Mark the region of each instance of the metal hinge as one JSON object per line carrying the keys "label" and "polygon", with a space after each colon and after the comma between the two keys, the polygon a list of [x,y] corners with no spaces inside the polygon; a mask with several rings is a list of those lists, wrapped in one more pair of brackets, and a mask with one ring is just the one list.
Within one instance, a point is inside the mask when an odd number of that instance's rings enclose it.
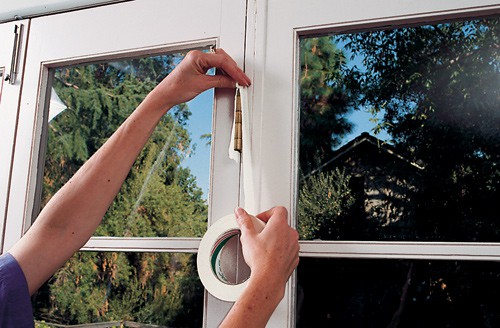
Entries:
{"label": "metal hinge", "polygon": [[234,132],[234,150],[240,152],[241,154],[242,150],[242,120],[241,99],[240,92],[238,88],[236,90],[236,99],[235,118],[234,123],[235,121]]}

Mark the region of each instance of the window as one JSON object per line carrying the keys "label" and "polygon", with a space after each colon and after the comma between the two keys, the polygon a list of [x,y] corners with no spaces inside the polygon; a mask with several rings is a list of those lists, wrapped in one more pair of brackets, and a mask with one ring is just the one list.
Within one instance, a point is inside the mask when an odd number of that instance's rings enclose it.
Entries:
{"label": "window", "polygon": [[[2,40],[2,46],[0,50],[0,136],[2,140],[0,143],[0,252],[7,250],[5,238],[6,240],[11,236],[20,237],[20,230],[15,229],[23,223],[18,220],[17,222],[10,222],[6,221],[6,215],[8,207],[9,189],[11,182],[12,161],[13,157],[15,137],[17,128],[16,123],[19,111],[21,89],[23,80],[22,79],[24,69],[23,64],[25,56],[25,45],[27,38],[27,20],[21,20],[14,22],[0,24],[0,40]],[[10,77],[15,70],[15,79]]]}
{"label": "window", "polygon": [[[300,38],[300,128],[298,230],[303,240],[499,242],[500,227],[494,200],[500,196],[498,177],[500,126],[498,118],[498,87],[490,84],[500,78],[499,61],[500,57],[495,40],[499,28],[498,17],[352,33]],[[498,269],[494,263],[417,260],[331,260],[311,258],[301,262],[298,271],[297,327],[362,326],[448,326],[466,322],[492,324],[498,316],[496,301],[490,297],[483,283],[495,284]],[[326,287],[332,297],[328,302],[316,303]],[[462,306],[477,314],[464,316]],[[480,309],[490,308],[487,315]]]}
{"label": "window", "polygon": [[[301,82],[300,103],[299,226],[304,239],[462,241],[499,242],[500,232],[494,200],[500,196],[498,177],[500,126],[498,107],[500,96],[495,82],[500,78],[499,57],[495,42],[499,27],[498,18],[445,22],[434,24],[300,39]],[[363,194],[350,187],[351,180],[364,175]],[[364,203],[362,212],[355,204]]]}
{"label": "window", "polygon": [[[496,290],[500,250],[494,204],[498,196],[498,63],[498,50],[491,46],[498,31],[499,4],[489,0],[441,1],[422,0],[411,5],[396,0],[349,2],[317,1],[312,8],[309,3],[278,0],[254,1],[215,0],[126,1],[25,20],[29,39],[21,89],[19,83],[12,114],[17,126],[2,115],[0,127],[11,126],[13,140],[0,149],[1,159],[10,158],[9,182],[0,192],[1,211],[5,208],[3,251],[8,249],[28,229],[43,204],[57,188],[55,175],[68,176],[118,124],[121,115],[103,117],[119,108],[128,111],[159,75],[145,78],[127,68],[150,64],[167,72],[181,54],[192,48],[206,49],[214,45],[226,49],[253,80],[248,99],[252,113],[252,169],[254,173],[255,207],[263,211],[278,204],[289,208],[290,224],[301,232],[301,262],[268,326],[273,327],[328,327],[332,325],[418,325],[435,326],[496,321],[499,307],[492,291]],[[120,316],[116,303],[141,305],[127,310],[127,320],[181,326],[188,315],[193,326],[216,327],[232,305],[203,292],[192,266],[203,229],[244,201],[239,166],[227,156],[231,131],[234,91],[218,90],[206,96],[214,106],[204,134],[211,134],[210,147],[193,135],[182,115],[166,117],[142,155],[98,233],[70,261],[73,271],[66,267],[36,297],[39,318],[69,314],[71,299],[61,296],[54,308],[42,308],[49,292],[71,295],[78,290],[79,270],[87,270],[96,288],[89,292],[96,315],[90,320],[83,307],[75,307],[75,315],[64,322],[116,320]],[[196,213],[191,223],[182,226],[151,226],[154,219],[169,214],[162,198],[152,190],[165,194],[179,181],[188,181],[181,195],[198,197],[174,214]],[[197,145],[196,151],[209,150],[208,183],[196,178],[197,188],[180,159],[187,156],[187,138]],[[187,289],[186,299],[174,301],[178,315],[166,311],[157,297],[171,287]],[[159,158],[173,125],[178,142],[167,150],[177,162],[171,167]],[[97,83],[92,95],[77,80],[85,75],[107,77],[109,84]],[[100,103],[82,119],[73,112],[76,102]],[[126,98],[130,106],[107,106],[98,93],[109,93],[116,102]],[[0,113],[4,112],[11,87],[3,85]],[[110,128],[103,134],[88,130],[105,122]],[[141,282],[133,287],[129,293],[123,291],[128,279]],[[142,87],[134,94],[116,89]],[[437,321],[427,321],[437,310],[441,315]],[[10,67],[9,59],[1,59],[0,67]],[[171,317],[159,319],[155,310]],[[88,92],[84,102],[77,93]],[[66,277],[73,284],[63,287]],[[53,112],[59,104],[63,112]],[[126,301],[136,296],[138,303]]]}
{"label": "window", "polygon": [[[53,323],[72,324],[119,320],[175,326],[200,327],[202,320],[203,290],[197,275],[193,254],[84,252],[76,255],[36,295],[35,318]],[[200,182],[186,165],[186,159],[196,151],[196,139],[207,147],[200,131],[207,131],[211,135],[212,98],[201,95],[207,102],[202,110],[183,103],[172,110],[161,121],[133,167],[119,193],[96,232],[96,236],[131,237],[201,237],[206,229],[208,205],[201,186],[207,188],[210,159],[209,149],[194,162],[206,165],[198,169],[202,174]],[[50,72],[52,84],[47,121],[47,141],[44,168],[41,205],[45,205],[51,197],[107,139],[144,98],[173,68],[185,55],[177,52],[172,54],[55,68]],[[194,110],[199,117],[196,129],[190,128]],[[84,304],[77,301],[85,298]]]}
{"label": "window", "polygon": [[498,301],[495,295],[500,283],[498,277],[500,267],[496,262],[438,260],[415,260],[333,259],[303,258],[299,264],[297,294],[297,327],[428,327],[497,326],[499,318]]}
{"label": "window", "polygon": [[158,325],[173,327],[201,327],[203,319],[203,289],[196,272],[196,259],[194,254],[179,253],[96,252],[78,252],[33,296],[33,303],[36,320],[49,323],[72,324],[86,324],[106,322],[111,326],[135,327],[141,323],[145,326]]}
{"label": "window", "polygon": [[[182,104],[171,110],[163,119],[138,158],[115,201],[111,206],[97,231],[95,236],[134,237],[201,237],[206,229],[208,210],[207,200],[210,165],[210,146],[205,139],[211,136],[212,121],[213,91],[207,91],[207,95],[201,95],[205,103],[199,101],[194,105]],[[176,52],[170,54],[58,68],[52,70],[51,98],[48,114],[47,140],[41,201],[43,206],[51,197],[108,138],[130,114],[153,88],[181,61],[185,53]],[[197,157],[189,162],[199,174],[198,179],[186,164],[188,159],[193,156]]]}
{"label": "window", "polygon": [[[488,45],[487,34],[495,35],[498,6],[483,2],[472,9],[458,8],[450,2],[423,1],[413,8],[394,0],[376,4],[366,2],[360,3],[316,2],[314,7],[294,2],[284,6],[278,1],[268,1],[260,28],[265,30],[265,41],[248,46],[255,54],[255,69],[263,81],[254,87],[253,110],[260,123],[253,131],[261,146],[256,156],[260,172],[259,191],[262,207],[283,204],[289,206],[292,222],[301,232],[301,262],[288,293],[293,304],[287,304],[287,325],[328,327],[333,325],[362,326],[380,319],[374,326],[387,327],[396,313],[407,321],[426,312],[419,302],[411,303],[416,291],[408,290],[405,308],[398,312],[399,303],[410,267],[436,267],[435,271],[412,269],[412,281],[447,279],[457,266],[472,277],[475,265],[484,269],[485,276],[495,276],[498,269],[494,264],[500,255],[495,229],[486,225],[495,223],[497,215],[486,215],[485,198],[497,198],[499,193],[481,193],[484,198],[463,198],[460,203],[463,219],[459,219],[458,208],[444,218],[430,217],[431,205],[442,205],[446,202],[424,200],[430,182],[436,183],[435,191],[445,196],[444,175],[438,169],[445,158],[429,167],[427,159],[417,155],[416,145],[400,148],[403,139],[409,137],[399,129],[401,140],[392,135],[400,117],[386,115],[388,106],[393,106],[395,115],[398,103],[410,111],[425,94],[400,91],[402,87],[420,85],[425,91],[425,80],[435,78],[434,83],[442,82],[431,62],[444,60],[443,56],[431,58],[423,49],[436,50],[438,43],[412,42],[411,32],[427,37],[438,24],[443,30],[456,28],[455,45],[465,46],[476,21],[486,25],[479,27],[481,37],[469,44],[474,49],[482,36],[487,53],[482,68],[498,80],[498,52]],[[480,178],[465,178],[468,168],[462,171],[468,190],[483,187],[479,179],[496,180],[494,154],[481,170],[491,169]],[[367,314],[356,321],[356,310],[378,304],[391,304],[391,312],[383,317]],[[471,69],[460,66],[460,74],[470,74],[462,80],[474,94],[480,85],[472,77],[480,77],[478,65]],[[488,96],[481,97],[481,102],[499,103],[497,89],[487,86]],[[378,284],[385,293],[380,295],[373,289],[341,288],[351,283],[365,286]],[[455,295],[454,301],[464,304],[469,295],[458,291],[455,284],[447,283]],[[424,118],[406,119],[415,126],[414,142],[424,132],[416,127]],[[496,116],[497,106],[489,106],[487,123],[496,126],[491,119]],[[448,105],[458,109],[461,101],[447,96]],[[407,46],[407,53],[396,53],[400,46],[392,41],[398,41]],[[442,305],[440,309],[448,313],[443,322],[453,319],[453,313]],[[476,151],[467,151],[475,161],[484,154]],[[471,305],[477,308],[496,306],[493,302]],[[444,89],[433,84],[434,96],[438,97]],[[407,60],[410,71],[393,59]],[[470,288],[480,294],[483,287],[470,284]],[[374,90],[394,95],[383,99]],[[489,321],[488,316],[475,316],[476,321]],[[373,44],[364,42],[368,36],[372,37]],[[371,47],[371,58],[363,47]],[[435,154],[446,156],[444,152],[434,149]],[[257,27],[256,38],[264,35]],[[380,102],[368,102],[367,95]],[[373,72],[374,68],[394,71]],[[436,136],[431,146],[439,146]],[[486,138],[490,146],[498,143]],[[459,177],[449,171],[452,180]],[[442,180],[432,179],[432,173]],[[474,222],[483,222],[473,228]]]}

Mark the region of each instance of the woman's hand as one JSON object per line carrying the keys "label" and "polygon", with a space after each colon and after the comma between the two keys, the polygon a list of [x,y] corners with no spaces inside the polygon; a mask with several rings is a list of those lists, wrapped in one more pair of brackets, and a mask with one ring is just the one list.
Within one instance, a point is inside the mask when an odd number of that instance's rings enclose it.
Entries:
{"label": "woman's hand", "polygon": [[[190,51],[182,61],[177,66],[151,93],[148,97],[153,98],[160,108],[167,110],[176,105],[189,101],[201,93],[211,88],[234,88],[237,83],[243,86],[249,86],[251,81],[239,67],[233,59],[222,49],[216,49],[214,53],[206,53],[198,50]],[[217,68],[221,70],[221,74],[215,75],[207,75],[208,70],[212,68]]]}
{"label": "woman's hand", "polygon": [[265,327],[269,319],[284,295],[286,283],[299,262],[299,247],[297,231],[289,226],[287,222],[287,211],[285,207],[278,206],[256,216],[267,224],[260,233],[255,230],[251,217],[240,207],[235,212],[241,232],[240,238],[244,259],[251,269],[251,274],[246,287],[222,323],[218,328],[230,328],[235,327],[258,328]]}
{"label": "woman's hand", "polygon": [[281,206],[277,206],[256,216],[267,224],[259,234],[254,228],[251,218],[243,209],[239,208],[236,211],[237,220],[240,226],[242,248],[244,259],[251,269],[251,274],[250,279],[256,278],[263,279],[275,286],[281,286],[283,287],[298,264],[299,260],[299,253],[298,234],[296,230],[290,227],[287,221],[287,209]]}

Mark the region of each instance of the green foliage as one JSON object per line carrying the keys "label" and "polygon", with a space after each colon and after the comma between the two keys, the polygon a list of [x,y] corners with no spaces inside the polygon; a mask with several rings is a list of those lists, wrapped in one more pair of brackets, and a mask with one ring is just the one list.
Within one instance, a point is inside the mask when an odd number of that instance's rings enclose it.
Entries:
{"label": "green foliage", "polygon": [[[50,312],[52,321],[57,318],[59,322],[70,323],[83,323],[126,320],[147,323],[169,323],[182,322],[192,314],[191,320],[196,321],[194,312],[203,305],[195,302],[203,291],[193,274],[195,262],[191,254],[110,253],[86,253],[79,253],[72,257],[51,281],[50,289],[52,301]],[[186,303],[190,304],[186,309]]]}
{"label": "green foliage", "polygon": [[[413,227],[419,239],[472,241],[481,240],[500,240],[500,229],[496,228],[497,217],[495,205],[500,193],[500,118],[498,114],[500,99],[500,66],[498,18],[466,21],[375,31],[301,40],[301,109],[300,174],[304,176],[333,157],[333,150],[352,125],[345,119],[350,107],[365,108],[372,113],[376,131],[385,130],[392,137],[396,152],[413,162],[422,163],[426,169],[422,171],[422,186],[424,191],[416,203],[417,226]],[[349,54],[351,63],[347,66],[343,53],[337,47]]]}
{"label": "green foliage", "polygon": [[[203,289],[198,280],[192,254],[150,253],[76,253],[34,299],[35,315],[48,321],[72,324],[119,320],[125,320],[166,325],[200,326]],[[178,60],[174,55],[147,58],[58,69],[55,73],[54,89],[68,108],[49,123],[42,204],[46,203],[52,196],[107,139],[140,103],[149,92],[171,71],[174,62]],[[206,228],[207,206],[202,193],[189,169],[179,166],[185,155],[192,150],[190,137],[184,125],[191,114],[184,103],[161,120],[150,139],[138,157],[114,202],[110,207],[95,235],[156,237],[161,236],[201,236]]]}
{"label": "green foliage", "polygon": [[449,161],[462,160],[464,156],[472,157],[474,152],[480,151],[486,154],[499,151],[498,142],[491,144],[491,138],[498,138],[498,127],[500,123],[497,113],[500,96],[499,80],[500,73],[498,43],[499,45],[498,19],[469,21],[355,34],[340,37],[354,56],[363,56],[365,71],[358,71],[361,91],[360,104],[371,107],[374,112],[385,111],[384,122],[397,143],[404,144],[408,150],[407,155],[433,164],[445,160]]}
{"label": "green foliage", "polygon": [[323,239],[328,240],[337,239],[341,236],[345,236],[346,232],[350,227],[354,223],[351,216],[356,199],[349,186],[351,177],[339,168],[329,172],[321,172],[308,178],[301,188],[299,198],[298,225],[298,231],[301,239]]}
{"label": "green foliage", "polygon": [[330,157],[334,147],[338,145],[342,136],[351,131],[351,125],[344,116],[348,112],[354,96],[348,92],[351,84],[341,72],[345,68],[346,60],[342,51],[336,48],[330,37],[302,39],[300,43],[301,56],[300,61],[301,68],[300,83],[300,127],[301,131],[300,148],[300,160],[301,172],[306,175],[313,170],[326,158]]}
{"label": "green foliage", "polygon": [[[348,75],[337,79],[347,81],[354,80],[343,93],[354,95],[355,106],[364,107],[375,116],[372,121],[377,124],[376,131],[386,130],[394,140],[394,153],[426,167],[416,173],[408,172],[418,181],[419,191],[411,201],[415,208],[415,217],[398,225],[371,225],[366,218],[367,203],[358,203],[366,222],[359,224],[358,234],[350,234],[349,229],[356,229],[356,215],[351,216],[349,183],[337,177],[338,173],[324,173],[302,183],[299,198],[299,231],[302,239],[333,239],[380,240],[387,232],[397,240],[425,240],[499,242],[500,238],[497,203],[500,198],[500,67],[498,17],[472,21],[458,21],[433,25],[348,34],[334,37],[332,41],[352,56],[349,60],[356,65],[349,69],[332,65],[332,74]],[[303,302],[299,302],[297,327],[439,327],[498,326],[498,263],[489,261],[395,261],[303,258],[298,269],[298,280]],[[376,163],[371,173],[362,166],[351,168],[359,174],[364,174],[366,180],[388,177],[383,163]],[[374,184],[367,191],[365,182],[365,199],[383,200],[383,193],[393,191],[388,185]],[[301,157],[301,167],[303,160],[319,164],[333,159],[325,150],[317,156]],[[315,143],[303,143],[302,138],[314,140],[309,134],[328,135],[314,129],[301,129],[301,147],[315,147]],[[310,96],[313,103],[329,94],[318,88]],[[333,109],[330,117],[320,112],[307,120],[336,119]],[[372,165],[371,154],[366,154],[364,165]],[[324,295],[328,295],[328,302],[324,302]],[[402,179],[407,183],[412,179]]]}
{"label": "green foliage", "polygon": [[[384,112],[383,126],[392,136],[399,152],[413,161],[423,161],[427,168],[424,173],[426,194],[421,201],[420,223],[431,228],[424,235],[455,240],[499,240],[500,229],[494,228],[497,215],[493,203],[499,198],[500,178],[500,118],[498,114],[500,99],[500,64],[498,18],[489,19],[438,24],[430,26],[404,28],[346,35],[339,38],[354,56],[363,58],[364,67],[356,72],[359,83],[359,106],[368,106],[373,113]],[[450,232],[458,230],[450,227],[460,227],[460,233]]]}

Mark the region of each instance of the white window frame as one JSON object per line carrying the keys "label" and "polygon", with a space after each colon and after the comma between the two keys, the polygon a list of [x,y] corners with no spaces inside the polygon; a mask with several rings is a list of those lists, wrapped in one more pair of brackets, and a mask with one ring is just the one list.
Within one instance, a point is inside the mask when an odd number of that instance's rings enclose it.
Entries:
{"label": "white window frame", "polygon": [[[12,158],[14,150],[15,136],[17,132],[17,126],[16,122],[18,117],[20,97],[23,78],[27,36],[29,29],[29,20],[21,20],[14,22],[6,23],[0,25],[0,39],[4,42],[0,50],[0,67],[4,67],[4,74],[0,83],[1,92],[0,107],[0,205],[0,255],[4,250],[4,238],[9,235],[11,229],[6,220],[6,213],[8,209],[8,193],[11,183]],[[6,81],[7,76],[11,75],[11,67],[18,71],[14,80]],[[17,56],[17,68],[12,66],[15,56]],[[15,54],[14,44],[16,44],[17,52]]]}
{"label": "white window frame", "polygon": [[[288,2],[287,8],[290,12],[280,12],[281,17],[288,17],[273,25],[281,31],[270,33],[269,28],[270,23],[262,16],[255,29],[259,33],[259,24],[268,36],[254,36],[250,38],[261,41],[252,44],[255,49],[251,49],[256,55],[252,62],[247,62],[247,71],[259,76],[253,78],[260,84],[255,84],[251,106],[258,117],[255,121],[264,123],[253,126],[254,139],[260,146],[254,155],[262,174],[269,178],[268,184],[272,184],[275,189],[267,189],[261,184],[260,201],[267,206],[277,203],[289,205],[293,224],[295,224],[297,202],[299,133],[298,82],[299,71],[298,52],[299,37],[305,35],[315,35],[332,32],[346,32],[386,26],[402,26],[420,23],[431,23],[458,18],[473,18],[500,14],[500,4],[492,1],[465,1],[457,5],[454,1],[421,1],[418,5],[423,11],[413,12],[414,8],[397,7],[388,13],[389,4],[393,4],[398,1],[385,1],[387,6],[382,6],[378,3],[370,5],[372,10],[367,10],[349,21],[333,22],[324,11],[312,11],[310,22],[303,14],[304,9],[298,1]],[[342,256],[365,253],[368,258],[380,253],[383,257],[392,256],[431,256],[437,259],[442,253],[443,259],[453,255],[471,259],[475,258],[475,250],[479,254],[484,253],[487,258],[494,256],[500,257],[500,243],[382,242],[329,242],[301,241],[301,255],[312,256],[338,253]],[[286,26],[289,17],[299,17],[297,25]],[[279,0],[269,0],[268,4],[273,2],[277,12]],[[386,245],[397,248],[404,247],[409,249],[387,250]],[[415,251],[416,247],[423,247],[423,251]],[[432,251],[428,245],[435,247],[437,251]],[[279,53],[275,53],[276,48],[282,49]],[[268,5],[266,15],[271,11]],[[280,43],[278,36],[285,40]],[[343,245],[338,250],[335,245]],[[292,95],[287,98],[283,94]],[[273,139],[273,143],[265,142]]]}
{"label": "white window frame", "polygon": [[14,20],[30,18],[51,14],[64,12],[86,8],[94,7],[106,4],[122,2],[131,0],[45,0],[41,1],[37,0],[23,0],[21,1],[11,1],[4,3],[0,11],[0,23]]}

